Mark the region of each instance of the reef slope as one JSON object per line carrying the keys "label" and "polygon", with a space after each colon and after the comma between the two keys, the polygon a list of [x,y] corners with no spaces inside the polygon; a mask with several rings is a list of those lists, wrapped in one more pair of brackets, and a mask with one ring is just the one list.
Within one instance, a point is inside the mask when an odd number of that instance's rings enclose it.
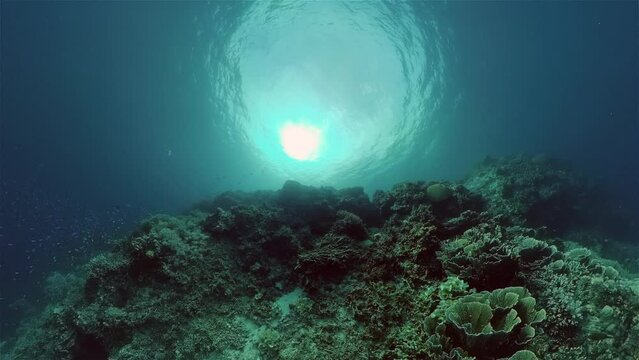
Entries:
{"label": "reef slope", "polygon": [[419,182],[398,184],[389,191],[376,191],[371,201],[361,188],[337,189],[308,187],[289,180],[279,191],[225,193],[181,217],[161,215],[147,219],[129,237],[119,240],[112,251],[98,255],[72,273],[51,275],[47,282],[48,305],[38,314],[22,323],[16,338],[3,345],[3,359],[386,359],[599,359],[622,360],[639,359],[639,279],[627,270],[636,257],[623,264],[597,255],[603,240],[627,230],[624,218],[611,220],[602,191],[561,163],[544,157],[521,157],[484,160],[463,182]]}

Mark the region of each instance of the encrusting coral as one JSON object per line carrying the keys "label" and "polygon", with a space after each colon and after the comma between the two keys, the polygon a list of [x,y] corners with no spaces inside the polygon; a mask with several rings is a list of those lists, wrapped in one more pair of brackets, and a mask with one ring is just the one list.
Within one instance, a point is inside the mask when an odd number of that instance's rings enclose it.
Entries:
{"label": "encrusting coral", "polygon": [[182,216],[154,216],[145,221],[129,236],[119,240],[111,251],[99,254],[69,274],[54,273],[47,281],[48,303],[39,313],[24,321],[17,334],[0,349],[2,359],[159,359],[341,359],[526,360],[537,359],[564,360],[629,360],[639,358],[639,279],[616,261],[604,259],[591,247],[598,235],[590,235],[587,245],[569,241],[568,234],[601,234],[606,225],[591,229],[583,224],[607,211],[599,190],[561,163],[544,157],[512,157],[484,161],[463,183],[415,182],[398,184],[389,191],[376,191],[371,202],[362,188],[316,188],[289,181],[279,191],[227,192]]}

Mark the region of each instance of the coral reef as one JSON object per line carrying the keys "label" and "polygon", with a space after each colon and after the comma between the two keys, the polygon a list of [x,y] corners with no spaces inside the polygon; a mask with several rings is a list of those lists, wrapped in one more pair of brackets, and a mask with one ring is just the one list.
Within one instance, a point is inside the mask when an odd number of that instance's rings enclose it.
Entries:
{"label": "coral reef", "polygon": [[[1,345],[1,359],[160,359],[390,359],[479,360],[582,359],[627,360],[639,358],[639,276],[617,261],[603,258],[594,244],[606,226],[591,229],[583,226],[605,208],[597,203],[602,191],[568,170],[563,163],[541,157],[512,157],[484,161],[463,183],[419,182],[398,184],[389,191],[376,191],[371,202],[362,189],[313,188],[289,180],[279,191],[227,192],[181,216],[157,215],[146,220],[128,237],[118,240],[112,250],[98,255],[68,274],[53,273],[45,283],[49,302],[40,312],[24,320],[16,335]],[[576,242],[578,231],[589,233],[588,241]]]}
{"label": "coral reef", "polygon": [[551,234],[564,235],[572,231],[587,229],[591,231],[596,230],[602,233],[614,234],[620,239],[632,231],[633,221],[628,216],[617,211],[617,207],[609,203],[609,198],[602,185],[595,182],[572,170],[568,163],[542,155],[534,156],[525,156],[521,155],[502,159],[487,158],[478,166],[462,184],[470,190],[479,194],[487,200],[489,211],[494,214],[504,215],[515,224],[536,227],[545,227]]}

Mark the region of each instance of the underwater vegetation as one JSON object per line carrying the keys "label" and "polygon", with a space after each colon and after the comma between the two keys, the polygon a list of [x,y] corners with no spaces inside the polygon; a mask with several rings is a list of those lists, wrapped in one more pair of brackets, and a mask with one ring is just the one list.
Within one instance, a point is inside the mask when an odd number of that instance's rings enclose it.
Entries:
{"label": "underwater vegetation", "polygon": [[612,223],[602,190],[574,172],[565,164],[549,158],[520,156],[485,160],[463,182],[408,182],[375,193],[371,200],[361,188],[336,189],[310,187],[288,180],[279,191],[227,192],[182,216],[157,215],[146,220],[129,236],[119,240],[111,251],[96,256],[71,273],[53,273],[45,284],[50,303],[39,313],[23,322],[16,337],[1,346],[2,359],[287,359],[451,359],[464,360],[594,359],[627,360],[639,358],[639,278],[619,262],[601,257],[594,246],[599,235],[623,232],[624,218]]}

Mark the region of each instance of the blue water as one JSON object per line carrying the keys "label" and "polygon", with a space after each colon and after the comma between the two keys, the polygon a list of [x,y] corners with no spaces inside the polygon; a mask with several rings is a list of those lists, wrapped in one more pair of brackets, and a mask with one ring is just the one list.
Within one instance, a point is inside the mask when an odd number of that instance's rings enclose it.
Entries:
{"label": "blue water", "polygon": [[[108,246],[109,239],[126,234],[141,218],[156,212],[182,212],[198,201],[230,189],[277,189],[289,177],[314,185],[362,185],[370,192],[407,179],[459,179],[488,154],[543,153],[570,160],[576,168],[607,185],[619,208],[639,214],[638,13],[637,2],[439,2],[435,3],[301,2],[252,3],[228,2],[107,2],[1,2],[0,203],[0,333],[10,333],[24,312],[39,301],[39,290],[47,274],[82,262],[88,255]],[[277,134],[286,121],[307,123],[322,130],[322,146],[315,161],[300,162],[285,155]]]}

